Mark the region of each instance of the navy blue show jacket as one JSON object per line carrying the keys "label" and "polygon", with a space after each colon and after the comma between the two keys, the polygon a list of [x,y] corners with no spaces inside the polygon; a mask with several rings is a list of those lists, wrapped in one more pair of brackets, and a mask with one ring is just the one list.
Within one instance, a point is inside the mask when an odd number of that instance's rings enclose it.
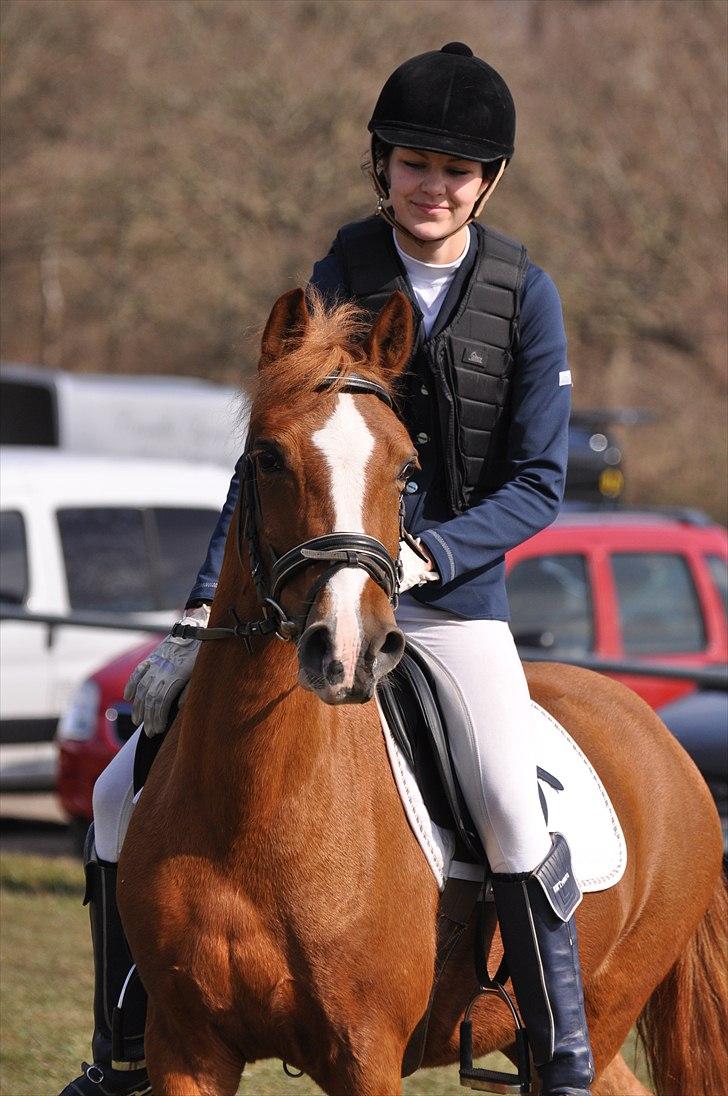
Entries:
{"label": "navy blue show jacket", "polygon": [[[460,514],[454,514],[448,502],[434,397],[427,384],[425,355],[414,354],[405,419],[416,446],[421,467],[406,492],[406,524],[409,531],[423,542],[433,559],[441,580],[412,590],[416,600],[464,619],[510,619],[505,586],[505,552],[536,534],[555,519],[563,497],[566,475],[571,385],[562,312],[557,289],[549,275],[530,261],[524,277],[520,309],[520,342],[513,375],[506,457],[510,474],[505,484]],[[203,565],[187,602],[212,600],[217,587],[225,541],[239,493],[239,466],[237,466]],[[448,323],[469,283],[477,255],[477,235],[471,228],[470,249],[449,290],[430,338],[438,334]],[[326,257],[315,264],[310,282],[329,300],[342,299],[347,293],[335,245]]]}

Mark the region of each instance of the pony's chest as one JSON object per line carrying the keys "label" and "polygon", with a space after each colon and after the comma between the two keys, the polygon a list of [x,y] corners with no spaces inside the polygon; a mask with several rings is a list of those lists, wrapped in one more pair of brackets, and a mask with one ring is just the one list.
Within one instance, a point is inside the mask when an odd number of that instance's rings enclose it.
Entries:
{"label": "pony's chest", "polygon": [[207,877],[201,872],[185,874],[177,867],[176,878],[164,888],[164,898],[150,924],[150,936],[156,933],[156,940],[150,941],[150,946],[167,959],[166,966],[171,992],[201,998],[211,1013],[220,1015],[240,1007],[241,1001],[260,1011],[271,1012],[288,975],[287,959],[278,940],[271,911],[262,904],[255,905],[240,885],[216,875]]}

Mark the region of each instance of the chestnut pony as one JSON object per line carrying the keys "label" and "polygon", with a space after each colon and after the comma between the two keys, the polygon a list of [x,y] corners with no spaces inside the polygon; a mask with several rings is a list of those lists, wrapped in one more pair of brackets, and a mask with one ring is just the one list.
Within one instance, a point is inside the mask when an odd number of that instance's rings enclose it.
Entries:
{"label": "chestnut pony", "polygon": [[[387,591],[366,571],[345,566],[326,578],[329,559],[310,558],[279,592],[286,614],[304,631],[297,645],[266,634],[244,644],[233,637],[202,644],[185,704],[163,744],[133,816],[119,867],[119,898],[125,929],[149,997],[146,1058],[155,1096],[235,1094],[245,1062],[275,1056],[307,1072],[326,1093],[344,1096],[396,1096],[406,1042],[429,1002],[436,942],[437,886],[405,818],[390,770],[375,704],[368,702],[376,678],[395,664],[403,647]],[[727,903],[721,875],[721,836],[716,810],[696,768],[654,713],[633,692],[602,676],[564,665],[538,664],[527,668],[531,695],[571,731],[603,779],[625,830],[629,866],[617,887],[586,896],[577,913],[588,1016],[598,1075],[595,1095],[645,1093],[619,1053],[638,1016],[659,1093],[688,1096],[725,1091],[725,960]],[[355,374],[391,392],[410,358],[412,310],[400,293],[391,298],[368,333],[351,304],[328,310],[296,289],[276,302],[265,330],[250,431],[257,531],[263,573],[271,556],[336,531],[371,537],[397,556],[400,494],[415,458],[410,438],[383,398],[346,383]],[[459,1020],[475,986],[471,937],[466,933],[438,991],[424,1063],[429,1066],[457,1060]],[[260,620],[261,606],[250,566],[251,547],[233,519],[209,626]],[[474,1017],[475,1053],[510,1047],[513,1028],[502,1004],[481,1003]],[[490,923],[491,970],[500,956],[500,936]]]}

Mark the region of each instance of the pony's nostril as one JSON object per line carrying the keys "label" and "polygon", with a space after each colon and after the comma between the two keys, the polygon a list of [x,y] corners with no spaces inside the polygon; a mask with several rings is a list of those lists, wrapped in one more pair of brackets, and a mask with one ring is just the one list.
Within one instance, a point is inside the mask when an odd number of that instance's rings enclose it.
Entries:
{"label": "pony's nostril", "polygon": [[364,659],[364,665],[378,680],[392,670],[396,665],[404,652],[405,640],[403,633],[398,629],[388,628],[375,639],[374,639]]}
{"label": "pony's nostril", "polygon": [[393,629],[388,632],[378,654],[399,660],[404,651],[405,642],[403,633],[397,629]]}
{"label": "pony's nostril", "polygon": [[323,673],[324,662],[330,651],[328,628],[323,624],[315,624],[308,628],[302,635],[298,645],[298,652],[300,665],[309,672],[320,677]]}
{"label": "pony's nostril", "polygon": [[344,667],[342,662],[338,660],[332,660],[326,668],[325,675],[327,682],[331,685],[339,684],[344,679]]}

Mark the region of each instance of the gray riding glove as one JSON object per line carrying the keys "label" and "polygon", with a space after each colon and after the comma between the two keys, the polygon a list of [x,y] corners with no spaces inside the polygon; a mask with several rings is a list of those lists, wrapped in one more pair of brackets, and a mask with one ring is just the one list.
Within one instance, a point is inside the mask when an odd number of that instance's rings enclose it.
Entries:
{"label": "gray riding glove", "polygon": [[421,586],[428,582],[439,581],[440,576],[436,570],[427,570],[427,565],[405,541],[400,541],[400,561],[402,565],[403,575],[398,589],[401,594],[416,586]]}
{"label": "gray riding glove", "polygon": [[[132,704],[132,719],[135,724],[142,722],[146,735],[151,738],[166,731],[171,705],[178,696],[180,707],[184,701],[184,692],[190,679],[200,644],[200,640],[179,638],[168,635],[151,654],[138,665],[130,676],[124,691],[124,698]],[[209,623],[210,605],[203,605],[186,611],[181,623],[205,627]]]}

